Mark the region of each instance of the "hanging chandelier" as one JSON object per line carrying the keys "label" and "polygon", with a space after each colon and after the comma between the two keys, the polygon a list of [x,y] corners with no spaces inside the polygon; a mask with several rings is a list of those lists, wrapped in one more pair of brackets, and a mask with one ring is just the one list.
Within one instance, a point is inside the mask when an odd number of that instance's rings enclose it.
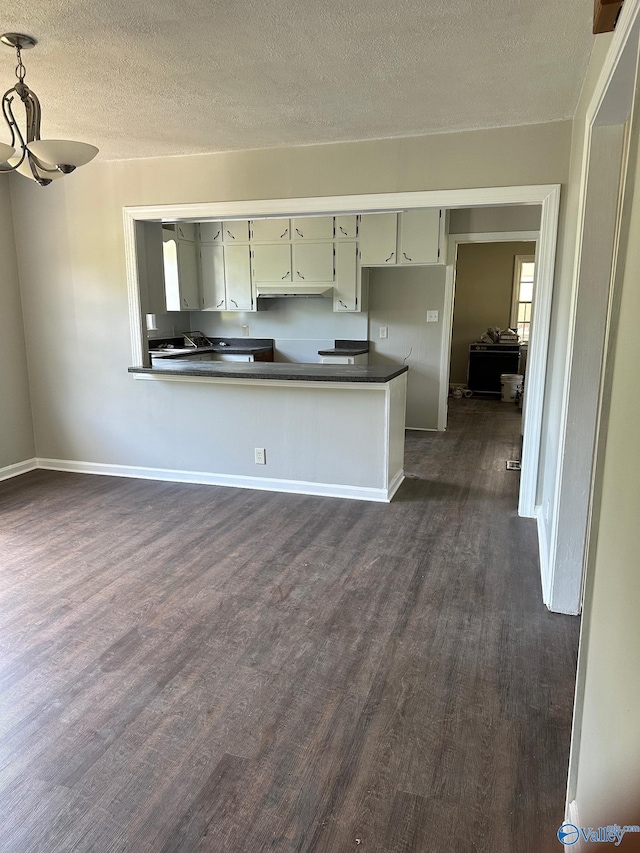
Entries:
{"label": "hanging chandelier", "polygon": [[[25,82],[26,69],[22,61],[21,51],[36,46],[36,40],[28,35],[13,33],[7,33],[0,36],[0,41],[16,50],[17,64],[15,71],[17,83],[5,93],[2,99],[2,112],[11,134],[10,144],[0,142],[0,172],[15,171],[34,180],[42,186],[47,186],[53,180],[71,172],[93,159],[98,152],[98,148],[86,143],[64,140],[44,140],[40,138],[41,108],[38,98]],[[16,96],[21,100],[25,111],[23,132],[14,115],[12,104]]]}

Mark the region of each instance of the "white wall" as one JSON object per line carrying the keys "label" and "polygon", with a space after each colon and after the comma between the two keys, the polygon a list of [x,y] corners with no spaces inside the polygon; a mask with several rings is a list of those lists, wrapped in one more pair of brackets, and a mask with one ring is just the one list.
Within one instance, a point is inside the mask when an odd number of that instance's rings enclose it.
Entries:
{"label": "white wall", "polygon": [[[158,423],[175,418],[175,392],[159,395],[146,392],[126,372],[131,359],[122,222],[122,206],[217,200],[233,200],[565,182],[567,176],[571,123],[561,123],[394,140],[109,163],[97,161],[44,189],[18,177],[15,182],[14,214],[29,359],[39,369],[32,372],[32,396],[37,452],[42,457],[162,467],[173,450],[171,443],[148,442]],[[214,453],[200,432],[193,432],[187,424],[203,410],[207,387],[191,386],[180,393],[180,403],[185,413],[184,440],[212,466],[222,465],[230,448],[217,443]]]}
{"label": "white wall", "polygon": [[539,205],[514,205],[510,206],[475,208],[461,208],[450,212],[449,230],[450,234],[463,234],[512,231],[538,231],[540,226],[541,210]]}
{"label": "white wall", "polygon": [[[609,373],[609,411],[602,426],[606,444],[599,457],[595,508],[591,534],[592,554],[586,583],[578,678],[578,696],[573,737],[573,792],[575,815],[583,825],[640,824],[640,726],[637,719],[640,702],[640,554],[637,524],[640,518],[640,453],[637,434],[640,421],[640,338],[638,331],[640,298],[640,161],[636,166],[635,190],[612,368]],[[640,850],[640,835],[627,836],[621,845],[622,850]]]}
{"label": "white wall", "polygon": [[35,454],[22,311],[18,279],[9,179],[0,177],[0,397],[0,478],[5,467],[34,458]]}
{"label": "white wall", "polygon": [[[445,266],[388,269],[375,268],[370,271],[369,295],[370,363],[408,364],[406,427],[416,429],[437,429],[440,382],[445,281]],[[426,310],[438,310],[440,320],[436,323],[426,323]],[[380,339],[379,330],[382,325],[388,328],[388,338]]]}

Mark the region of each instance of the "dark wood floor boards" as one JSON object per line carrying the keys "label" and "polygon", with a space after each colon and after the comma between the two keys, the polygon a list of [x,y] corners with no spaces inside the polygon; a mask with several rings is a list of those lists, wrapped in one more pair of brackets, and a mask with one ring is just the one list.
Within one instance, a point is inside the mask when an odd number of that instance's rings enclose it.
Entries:
{"label": "dark wood floor boards", "polygon": [[542,852],[557,845],[555,831],[562,816],[578,620],[549,614],[541,603],[534,523],[517,517],[517,474],[505,471],[504,461],[519,453],[518,415],[513,406],[474,400],[454,401],[447,433],[407,433],[406,481],[391,505],[36,471],[0,485],[0,804],[3,821],[2,853],[222,853],[370,851],[374,853]]}

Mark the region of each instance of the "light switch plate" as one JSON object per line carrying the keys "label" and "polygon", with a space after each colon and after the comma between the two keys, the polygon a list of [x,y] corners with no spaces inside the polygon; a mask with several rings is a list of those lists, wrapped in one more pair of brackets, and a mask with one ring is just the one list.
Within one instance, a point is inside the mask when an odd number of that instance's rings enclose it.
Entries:
{"label": "light switch plate", "polygon": [[426,320],[427,318],[427,322],[438,322],[439,318],[439,314],[438,310],[428,310]]}
{"label": "light switch plate", "polygon": [[379,329],[379,338],[382,339],[386,339],[388,336],[388,327],[382,325]]}

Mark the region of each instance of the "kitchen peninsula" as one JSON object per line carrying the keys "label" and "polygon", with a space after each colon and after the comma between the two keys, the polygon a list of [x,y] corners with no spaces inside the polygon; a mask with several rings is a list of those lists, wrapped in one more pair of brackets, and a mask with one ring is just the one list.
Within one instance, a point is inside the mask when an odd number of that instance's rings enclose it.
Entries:
{"label": "kitchen peninsula", "polygon": [[[135,379],[150,380],[145,402],[153,406],[153,398],[173,396],[173,409],[184,414],[170,424],[158,424],[158,428],[168,433],[175,449],[170,479],[307,494],[323,495],[389,502],[404,479],[403,464],[407,367],[402,365],[338,365],[312,364],[207,362],[173,358],[128,369]],[[196,446],[208,450],[195,461],[190,450]]]}

